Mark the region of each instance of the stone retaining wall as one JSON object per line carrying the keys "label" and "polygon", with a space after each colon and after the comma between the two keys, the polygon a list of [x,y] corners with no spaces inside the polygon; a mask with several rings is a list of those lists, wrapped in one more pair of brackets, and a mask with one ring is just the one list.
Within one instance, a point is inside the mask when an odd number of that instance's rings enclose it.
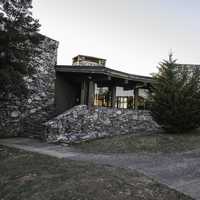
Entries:
{"label": "stone retaining wall", "polygon": [[57,54],[58,42],[49,38],[44,35],[44,39],[38,47],[37,47],[41,52],[39,56],[33,58],[30,63],[35,69],[37,72],[30,77],[24,77],[26,81],[29,92],[27,96],[22,99],[18,98],[12,94],[8,94],[8,99],[2,99],[0,93],[0,137],[6,137],[17,136],[24,131],[24,120],[28,120],[30,119],[30,123],[35,124],[34,118],[29,118],[30,115],[34,116],[33,115],[44,108],[54,104],[54,86],[55,72],[54,68],[56,64],[57,60]]}
{"label": "stone retaining wall", "polygon": [[159,131],[159,127],[152,119],[148,111],[136,110],[104,108],[102,107],[94,108],[89,110],[86,105],[80,105],[71,109],[49,121],[44,124],[46,128],[45,133],[45,137],[48,142],[78,143],[84,141],[92,140],[97,138],[108,137],[117,135],[128,134],[142,134]]}

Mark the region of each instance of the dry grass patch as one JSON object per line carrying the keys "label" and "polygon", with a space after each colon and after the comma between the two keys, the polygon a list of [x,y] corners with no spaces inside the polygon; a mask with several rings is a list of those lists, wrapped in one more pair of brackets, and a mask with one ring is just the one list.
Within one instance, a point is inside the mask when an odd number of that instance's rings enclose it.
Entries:
{"label": "dry grass patch", "polygon": [[138,200],[175,200],[179,199],[184,200],[189,200],[190,198],[178,192],[158,183],[151,179],[135,171],[130,171],[119,168],[116,168],[109,166],[96,165],[91,163],[58,159],[47,156],[4,147],[0,145],[0,199],[9,200],[44,200],[62,200],[66,199],[73,200],[133,200],[131,199]]}

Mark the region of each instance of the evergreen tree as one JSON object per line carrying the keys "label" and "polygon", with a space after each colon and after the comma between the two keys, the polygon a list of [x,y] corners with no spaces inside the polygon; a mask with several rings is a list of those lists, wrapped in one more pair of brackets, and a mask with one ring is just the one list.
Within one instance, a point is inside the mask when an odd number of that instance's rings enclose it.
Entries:
{"label": "evergreen tree", "polygon": [[199,127],[200,125],[200,69],[196,66],[191,66],[181,65],[177,64],[175,58],[174,60],[171,53],[169,56],[169,60],[164,60],[159,66],[159,72],[154,75],[153,89],[151,97],[151,112],[154,119],[162,128],[168,131],[176,133],[181,133],[186,132]]}
{"label": "evergreen tree", "polygon": [[40,25],[38,21],[32,17],[31,8],[32,10],[32,0],[1,0],[0,3],[0,94],[1,98],[8,98],[8,94],[12,93],[13,94],[19,97],[27,92],[26,83],[25,85],[24,77],[30,75],[34,72],[34,68],[29,64],[32,57],[37,55],[38,52],[36,47],[40,42],[42,40],[41,35],[37,34],[37,32],[39,29]]}

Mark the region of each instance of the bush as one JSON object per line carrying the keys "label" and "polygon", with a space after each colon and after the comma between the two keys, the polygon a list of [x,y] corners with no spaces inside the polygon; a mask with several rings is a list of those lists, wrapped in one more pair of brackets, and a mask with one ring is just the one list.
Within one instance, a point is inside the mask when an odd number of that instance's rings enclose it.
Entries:
{"label": "bush", "polygon": [[181,133],[186,132],[199,127],[200,125],[200,70],[198,66],[194,66],[182,65],[176,63],[176,60],[172,59],[172,54],[169,55],[169,60],[165,60],[161,62],[158,68],[159,72],[153,76],[153,86],[151,98],[151,105],[150,109],[153,117],[156,122],[165,130],[176,133]]}

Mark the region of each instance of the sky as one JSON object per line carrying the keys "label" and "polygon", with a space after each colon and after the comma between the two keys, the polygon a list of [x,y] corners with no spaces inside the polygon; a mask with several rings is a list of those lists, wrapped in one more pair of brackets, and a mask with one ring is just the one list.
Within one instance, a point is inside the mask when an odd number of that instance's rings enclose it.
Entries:
{"label": "sky", "polygon": [[33,16],[39,20],[41,25],[40,33],[59,41],[58,56],[57,63],[61,65],[72,65],[72,58],[79,54],[94,56],[107,59],[106,66],[118,70],[134,74],[145,75],[149,75],[157,71],[157,66],[163,59],[167,59],[170,52],[174,53],[174,58],[178,59],[178,63],[191,64],[200,64],[200,11],[199,13],[200,4],[200,0],[33,0]]}

